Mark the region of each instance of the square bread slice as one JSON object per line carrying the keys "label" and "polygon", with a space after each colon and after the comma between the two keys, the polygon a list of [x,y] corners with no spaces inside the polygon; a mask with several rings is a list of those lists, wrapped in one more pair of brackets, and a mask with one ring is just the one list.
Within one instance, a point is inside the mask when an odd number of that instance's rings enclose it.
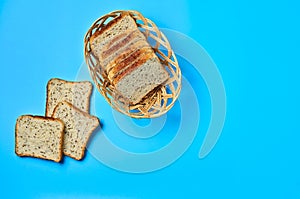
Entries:
{"label": "square bread slice", "polygon": [[46,112],[46,117],[51,117],[55,108],[59,102],[66,101],[72,104],[77,108],[87,113],[89,112],[90,101],[90,97],[92,92],[92,85],[91,83],[87,81],[76,82],[66,81],[61,79],[55,78],[53,78],[48,81],[47,88]]}
{"label": "square bread slice", "polygon": [[64,125],[62,121],[58,119],[48,118],[39,116],[23,115],[18,118],[16,123],[15,132],[15,153],[19,156],[28,156],[51,160],[58,162],[61,160],[62,156],[63,136],[64,132]]}
{"label": "square bread slice", "polygon": [[104,76],[108,78],[111,84],[115,86],[115,91],[113,94],[115,99],[123,98],[128,105],[133,105],[138,103],[144,99],[147,95],[150,92],[159,86],[163,85],[168,80],[170,76],[167,70],[162,64],[144,35],[138,27],[133,17],[129,13],[123,14],[111,21],[103,28],[94,34],[90,39],[92,53],[96,56]]}
{"label": "square bread slice", "polygon": [[61,119],[64,123],[65,127],[63,150],[63,153],[77,160],[83,159],[84,155],[86,146],[91,135],[94,130],[99,126],[99,122],[98,118],[90,115],[82,111],[75,107],[71,104],[67,102],[60,102],[54,110],[52,117]]}

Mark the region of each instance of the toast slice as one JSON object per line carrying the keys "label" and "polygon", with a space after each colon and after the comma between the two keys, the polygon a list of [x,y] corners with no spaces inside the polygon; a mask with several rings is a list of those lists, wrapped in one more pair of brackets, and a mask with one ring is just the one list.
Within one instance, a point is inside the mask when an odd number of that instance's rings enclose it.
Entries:
{"label": "toast slice", "polygon": [[127,49],[135,49],[139,46],[132,47],[135,45],[142,42],[147,44],[149,46],[145,39],[145,36],[137,29],[130,29],[123,33],[122,33],[111,40],[102,48],[102,50],[98,56],[99,56],[100,65],[105,67],[105,71],[109,69],[106,67],[110,62],[114,61],[114,58],[119,57],[126,52]]}
{"label": "toast slice", "polygon": [[104,74],[115,87],[116,91],[116,98],[122,97],[128,105],[133,105],[139,103],[147,94],[168,80],[169,74],[163,66],[144,35],[139,29],[135,21],[130,14],[124,14],[111,21],[102,29],[94,34],[90,39],[91,45],[91,50],[98,59],[102,70]]}
{"label": "toast slice", "polygon": [[63,153],[66,155],[78,160],[82,159],[84,156],[86,146],[91,135],[94,130],[99,126],[99,122],[98,118],[90,115],[80,110],[69,103],[64,101],[59,103],[56,107],[53,113],[52,117],[61,119],[64,123],[65,127],[64,136]]}
{"label": "toast slice", "polygon": [[50,160],[52,160],[56,162],[60,162],[62,155],[63,139],[64,129],[64,125],[62,121],[58,119],[48,118],[39,116],[23,115],[18,118],[16,123],[15,132],[15,153],[19,156],[28,156]]}
{"label": "toast slice", "polygon": [[59,102],[66,101],[72,104],[77,108],[87,113],[89,113],[90,101],[90,97],[92,93],[92,85],[91,83],[87,81],[77,82],[66,81],[61,79],[55,78],[48,80],[47,89],[46,112],[46,117],[51,117],[55,108]]}
{"label": "toast slice", "polygon": [[124,37],[118,37],[118,35],[121,35],[129,30],[137,29],[137,26],[133,18],[126,14],[127,15],[121,15],[117,18],[111,21],[106,25],[104,29],[102,29],[94,34],[93,35],[90,39],[91,44],[91,48],[96,57],[100,57],[103,51],[103,47],[104,49],[106,44],[107,45],[111,46],[111,42],[114,41],[114,43],[118,41],[112,39],[116,38],[120,39]]}
{"label": "toast slice", "polygon": [[130,68],[130,64],[131,65],[136,62],[145,54],[149,54],[153,55],[153,51],[151,47],[149,47],[148,43],[143,40],[140,40],[133,45],[128,47],[125,52],[120,53],[120,55],[109,63],[107,67],[107,71],[108,77],[113,84],[115,84],[117,74],[119,74],[127,71],[127,68]]}

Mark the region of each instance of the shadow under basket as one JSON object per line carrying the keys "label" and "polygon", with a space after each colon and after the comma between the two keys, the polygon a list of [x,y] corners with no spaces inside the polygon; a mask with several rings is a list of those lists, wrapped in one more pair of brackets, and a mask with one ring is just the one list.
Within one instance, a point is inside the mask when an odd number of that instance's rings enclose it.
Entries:
{"label": "shadow under basket", "polygon": [[[134,118],[150,118],[159,117],[171,109],[180,93],[181,87],[181,72],[175,55],[166,37],[157,27],[152,21],[146,18],[140,13],[136,11],[115,11],[101,17],[95,21],[86,34],[84,40],[84,53],[86,62],[92,78],[99,92],[103,95],[106,100],[115,110]],[[124,14],[130,14],[135,21],[141,32],[144,34],[154,51],[169,74],[169,78],[166,82],[149,93],[138,103],[134,105],[127,104],[117,93],[116,89],[110,82],[108,78],[104,75],[99,64],[98,60],[92,52],[91,47],[90,38],[97,32],[104,28],[107,24],[107,23]]]}

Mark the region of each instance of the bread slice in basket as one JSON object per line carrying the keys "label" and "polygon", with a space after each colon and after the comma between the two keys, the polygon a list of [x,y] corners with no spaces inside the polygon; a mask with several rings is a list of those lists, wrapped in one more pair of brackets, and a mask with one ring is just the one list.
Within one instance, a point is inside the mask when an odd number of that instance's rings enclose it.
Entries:
{"label": "bread slice in basket", "polygon": [[61,79],[55,78],[53,78],[48,81],[47,88],[46,112],[46,117],[51,117],[53,113],[54,109],[57,105],[59,103],[63,101],[66,101],[72,104],[77,108],[87,113],[89,112],[90,101],[90,97],[92,93],[92,85],[91,83],[87,81],[76,82],[66,81]]}
{"label": "bread slice in basket", "polygon": [[62,121],[58,119],[48,118],[39,116],[23,115],[18,118],[16,123],[15,136],[15,151],[18,156],[29,156],[34,157],[51,160],[58,162],[62,159],[62,149],[64,129],[64,125]]}
{"label": "bread slice in basket", "polygon": [[99,59],[99,64],[104,75],[115,88],[115,97],[123,97],[128,104],[138,104],[149,92],[166,82],[169,77],[169,74],[160,61],[143,34],[139,29],[135,21],[130,14],[123,14],[111,21],[103,28],[94,34],[90,39],[92,53]]}
{"label": "bread slice in basket", "polygon": [[64,136],[63,153],[77,160],[83,159],[84,155],[86,146],[90,137],[92,133],[99,125],[99,121],[97,117],[88,114],[75,107],[69,103],[64,101],[59,103],[54,110],[52,117],[60,119],[64,122],[65,127]]}

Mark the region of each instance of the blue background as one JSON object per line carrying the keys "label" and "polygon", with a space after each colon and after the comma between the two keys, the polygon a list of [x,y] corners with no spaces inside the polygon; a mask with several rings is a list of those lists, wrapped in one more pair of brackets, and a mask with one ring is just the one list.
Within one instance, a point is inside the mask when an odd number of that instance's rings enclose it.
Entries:
{"label": "blue background", "polygon": [[[214,0],[208,1],[188,0],[184,1],[158,0],[145,1],[137,0],[93,0],[81,1],[77,0],[51,1],[16,0],[6,1],[0,0],[0,61],[1,71],[0,86],[1,90],[0,107],[0,198],[189,198],[300,198],[300,84],[299,80],[300,64],[299,58],[300,34],[300,7],[296,0],[277,1],[239,0],[220,1]],[[197,158],[203,135],[197,136],[190,148],[182,157],[169,167],[155,172],[144,174],[132,174],[119,172],[105,166],[88,153],[84,161],[76,161],[66,157],[63,164],[35,159],[17,157],[14,153],[14,127],[16,119],[19,115],[28,113],[43,115],[45,107],[45,85],[50,78],[55,77],[74,80],[79,67],[83,61],[83,36],[93,21],[102,15],[115,9],[136,9],[155,22],[160,27],[177,30],[193,38],[207,50],[217,65],[223,78],[227,94],[227,117],[223,132],[214,150],[203,161]]]}

